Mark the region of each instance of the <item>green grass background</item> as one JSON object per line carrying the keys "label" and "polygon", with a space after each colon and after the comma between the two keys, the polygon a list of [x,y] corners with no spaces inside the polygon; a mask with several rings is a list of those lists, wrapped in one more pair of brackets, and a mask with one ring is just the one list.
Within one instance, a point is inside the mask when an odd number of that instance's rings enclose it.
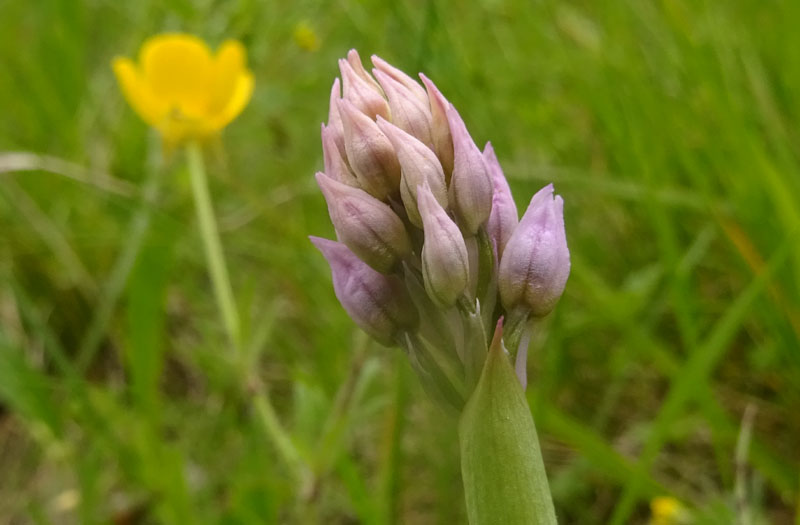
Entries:
{"label": "green grass background", "polygon": [[[800,523],[800,2],[755,0],[561,1],[212,1],[3,0],[0,4],[0,523],[227,523],[461,523],[464,517],[454,425],[424,397],[401,352],[369,343],[355,329],[334,298],[326,264],[305,236],[332,234],[323,200],[311,177],[322,165],[318,133],[338,59],[354,46],[365,58],[374,52],[409,72],[424,71],[459,109],[477,143],[492,140],[520,207],[550,180],[563,197],[573,269],[564,297],[531,343],[529,395],[558,512],[563,523],[645,523],[651,498],[668,494],[681,500],[697,523]],[[191,31],[215,45],[228,37],[243,40],[257,81],[253,101],[206,155],[237,302],[245,322],[251,373],[266,385],[298,459],[290,465],[275,451],[229,350],[208,282],[182,151],[162,161],[156,140],[124,102],[108,65],[115,54],[134,56],[145,37],[164,31]],[[292,36],[299,23],[309,24],[320,40],[318,51],[304,50]],[[750,440],[739,428],[747,410],[753,415]]]}

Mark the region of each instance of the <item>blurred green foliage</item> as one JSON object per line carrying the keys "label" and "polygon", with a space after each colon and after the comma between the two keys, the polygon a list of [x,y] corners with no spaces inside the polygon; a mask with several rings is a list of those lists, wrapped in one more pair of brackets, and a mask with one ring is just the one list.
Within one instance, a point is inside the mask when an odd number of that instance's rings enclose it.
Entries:
{"label": "blurred green foliage", "polygon": [[[0,10],[0,523],[456,523],[464,521],[454,424],[426,400],[400,352],[365,343],[334,299],[326,264],[305,236],[332,234],[324,203],[311,178],[322,165],[318,133],[338,59],[351,48],[378,54],[406,71],[424,71],[459,109],[479,145],[491,138],[521,208],[536,189],[553,180],[563,200],[574,269],[561,304],[539,328],[531,348],[529,394],[561,523],[642,523],[648,519],[648,500],[661,494],[678,497],[699,523],[732,523],[736,516],[751,515],[754,523],[800,523],[800,97],[800,2],[654,0],[630,2],[483,0],[479,2],[344,0],[338,2],[218,1],[4,0]],[[193,213],[182,151],[161,160],[157,141],[124,103],[108,65],[115,54],[132,56],[147,36],[164,31],[194,32],[214,45],[229,37],[244,41],[257,82],[253,102],[207,153],[214,197],[256,377],[264,382],[299,454],[300,469],[279,460],[233,363],[212,296]],[[755,409],[748,454],[736,453],[742,416],[748,406]],[[308,29],[316,33],[320,49],[308,45]]]}

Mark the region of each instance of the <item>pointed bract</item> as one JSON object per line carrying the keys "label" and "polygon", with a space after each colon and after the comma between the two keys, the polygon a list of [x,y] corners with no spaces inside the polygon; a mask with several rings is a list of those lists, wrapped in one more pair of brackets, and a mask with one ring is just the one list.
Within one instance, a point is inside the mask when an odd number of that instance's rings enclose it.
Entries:
{"label": "pointed bract", "polygon": [[508,241],[519,221],[517,208],[507,182],[491,144],[487,142],[483,154],[484,160],[492,181],[493,192],[491,212],[486,227],[488,234],[496,246],[498,260],[500,260],[503,252]]}
{"label": "pointed bract", "polygon": [[344,126],[345,142],[348,162],[358,180],[359,186],[378,199],[383,200],[388,196],[397,192],[400,182],[400,165],[391,142],[373,120],[360,111],[349,100],[343,99],[337,102]]}
{"label": "pointed bract", "polygon": [[354,188],[333,179],[319,172],[315,177],[327,201],[331,220],[341,241],[362,260],[380,273],[389,273],[395,268],[401,259],[411,251],[411,245],[404,224],[389,206],[360,189]]}
{"label": "pointed bract", "polygon": [[371,268],[354,254],[344,244],[313,236],[309,238],[322,253],[330,265],[335,294],[337,298],[349,315],[357,325],[384,345],[391,346],[403,331],[414,331],[419,321],[417,312],[402,281],[397,277],[382,274]]}
{"label": "pointed bract", "polygon": [[447,191],[441,166],[436,156],[430,149],[417,139],[389,122],[379,118],[377,124],[389,139],[394,147],[402,170],[400,185],[400,192],[402,200],[411,222],[418,227],[424,226],[417,205],[417,190],[418,186],[428,183],[435,198],[445,208],[448,204]]}
{"label": "pointed bract", "polygon": [[491,211],[492,201],[492,183],[482,155],[469,134],[463,121],[451,103],[447,110],[447,115],[453,140],[454,154],[454,166],[449,188],[449,196],[452,207],[460,226],[469,234],[475,235],[480,227],[488,220]]}
{"label": "pointed bract", "polygon": [[426,88],[429,100],[429,104],[431,113],[431,132],[433,145],[433,149],[440,161],[448,184],[450,183],[452,173],[454,164],[454,156],[453,141],[447,116],[447,109],[450,104],[431,80],[427,78],[424,74],[420,73],[419,75]]}
{"label": "pointed bract", "polygon": [[441,307],[448,307],[454,305],[457,299],[464,293],[469,281],[468,254],[464,239],[458,227],[431,193],[430,186],[426,183],[418,188],[417,194],[419,211],[423,221],[424,241],[422,253],[422,265],[424,284],[429,296]]}
{"label": "pointed bract", "polygon": [[560,196],[553,197],[553,187],[551,183],[542,189],[532,198],[529,206],[507,243],[500,263],[498,281],[500,296],[503,305],[507,312],[520,305],[530,310],[533,315],[539,317],[546,315],[552,310],[562,294],[570,271],[570,258],[566,240],[563,217],[563,201]]}

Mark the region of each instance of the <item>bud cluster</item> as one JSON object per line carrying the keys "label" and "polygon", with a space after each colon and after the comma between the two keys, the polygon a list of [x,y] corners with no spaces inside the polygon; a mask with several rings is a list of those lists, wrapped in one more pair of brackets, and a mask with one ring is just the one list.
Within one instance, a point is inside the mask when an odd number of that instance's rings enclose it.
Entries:
{"label": "bud cluster", "polygon": [[366,71],[356,50],[339,61],[341,77],[333,82],[328,122],[322,125],[324,172],[315,176],[326,201],[338,241],[311,238],[330,264],[336,296],[355,323],[381,343],[404,348],[424,385],[434,395],[460,410],[473,389],[481,371],[493,329],[501,317],[505,319],[504,340],[513,357],[526,355],[523,337],[531,319],[548,315],[563,292],[570,266],[563,221],[563,202],[550,185],[537,192],[520,221],[510,189],[490,143],[481,151],[471,137],[460,114],[429,79],[420,73],[422,84],[374,55],[372,74]]}

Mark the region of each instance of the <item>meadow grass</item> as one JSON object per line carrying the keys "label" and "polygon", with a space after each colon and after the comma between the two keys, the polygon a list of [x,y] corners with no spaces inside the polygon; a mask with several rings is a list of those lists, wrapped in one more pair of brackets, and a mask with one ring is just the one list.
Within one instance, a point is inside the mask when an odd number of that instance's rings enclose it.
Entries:
{"label": "meadow grass", "polygon": [[[401,352],[371,343],[356,330],[333,296],[327,265],[306,235],[333,236],[325,205],[311,175],[322,168],[319,123],[325,119],[337,58],[356,47],[365,59],[374,52],[406,71],[424,71],[459,109],[477,143],[492,141],[520,206],[547,181],[563,196],[573,272],[557,310],[539,326],[532,342],[528,393],[561,523],[644,523],[651,498],[667,495],[680,499],[696,523],[800,523],[800,61],[800,2],[735,1],[585,2],[491,0],[469,3],[361,0],[277,2],[5,0],[0,12],[0,523],[458,523],[464,520],[455,426],[426,399]],[[124,103],[109,65],[115,55],[133,56],[145,37],[164,31],[191,31],[213,44],[235,37],[246,45],[257,85],[252,103],[205,153],[213,195],[243,326],[244,362],[232,354],[213,297],[196,224],[183,151],[162,157],[157,139]],[[279,451],[263,427],[265,409],[244,375],[264,386],[288,438]],[[311,29],[320,41],[316,51],[296,37],[298,27]]]}

